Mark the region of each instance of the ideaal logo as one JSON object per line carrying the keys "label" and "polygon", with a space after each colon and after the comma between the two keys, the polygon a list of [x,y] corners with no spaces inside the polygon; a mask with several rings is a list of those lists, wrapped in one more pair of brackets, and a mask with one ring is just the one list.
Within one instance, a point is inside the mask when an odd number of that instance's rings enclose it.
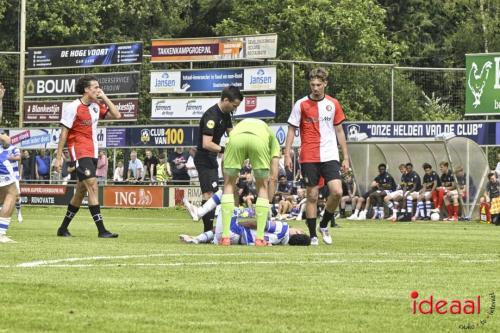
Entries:
{"label": "ideaal logo", "polygon": [[[411,311],[413,315],[469,315],[473,318],[478,320],[468,323],[459,325],[459,328],[465,330],[477,328],[484,326],[493,315],[496,307],[496,297],[494,291],[488,294],[489,301],[490,301],[486,308],[481,304],[486,300],[479,295],[471,298],[461,299],[454,299],[450,300],[445,298],[438,298],[433,295],[428,296],[428,298],[419,299],[419,295],[418,291],[413,291],[410,293],[411,303]],[[483,315],[483,319],[477,319],[479,315]]]}

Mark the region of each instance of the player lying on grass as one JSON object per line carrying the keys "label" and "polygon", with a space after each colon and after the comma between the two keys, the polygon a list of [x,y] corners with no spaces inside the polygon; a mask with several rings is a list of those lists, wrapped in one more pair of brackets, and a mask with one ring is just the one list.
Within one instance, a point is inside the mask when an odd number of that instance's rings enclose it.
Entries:
{"label": "player lying on grass", "polygon": [[[310,237],[304,233],[301,229],[291,227],[285,222],[275,221],[268,219],[264,229],[264,238],[268,245],[287,245],[306,246],[310,245]],[[254,245],[257,233],[256,229],[257,225],[254,220],[250,220],[243,222],[239,222],[239,217],[235,209],[230,226],[230,241],[232,245]],[[192,244],[203,244],[208,243],[219,244],[222,238],[223,227],[221,214],[218,214],[215,231],[208,231],[193,237],[185,234],[179,236],[181,241]]]}
{"label": "player lying on grass", "polygon": [[9,160],[9,150],[2,147],[10,145],[10,137],[2,133],[0,137],[0,205],[2,205],[0,212],[0,243],[16,243],[6,235],[8,229],[11,221],[11,217],[16,201],[18,191],[15,183],[16,179],[13,168]]}

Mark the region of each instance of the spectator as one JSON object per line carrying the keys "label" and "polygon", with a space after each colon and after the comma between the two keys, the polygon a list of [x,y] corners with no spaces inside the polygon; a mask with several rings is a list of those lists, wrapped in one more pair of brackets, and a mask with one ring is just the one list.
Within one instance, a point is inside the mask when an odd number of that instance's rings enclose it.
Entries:
{"label": "spectator", "polygon": [[168,160],[173,177],[172,178],[175,184],[189,184],[190,178],[188,174],[186,164],[188,157],[184,151],[182,147],[177,147],[173,153],[169,156]]}
{"label": "spectator", "polygon": [[143,178],[143,164],[137,157],[137,153],[133,150],[130,154],[130,159],[128,167],[127,179],[128,181],[133,183],[140,182]]}
{"label": "spectator", "polygon": [[345,211],[347,203],[351,204],[353,212],[357,204],[359,197],[357,194],[357,186],[351,174],[347,173],[344,177],[342,181],[343,181],[343,195],[341,199],[340,208],[340,213],[339,218],[346,218]]}
{"label": "spectator", "polygon": [[118,182],[123,182],[124,180],[124,166],[122,161],[118,161],[117,163],[117,167],[115,168],[113,176],[113,180],[115,183]]}
{"label": "spectator", "polygon": [[50,177],[50,157],[45,153],[47,153],[45,149],[40,149],[40,151],[38,155],[36,155],[35,169],[35,173],[36,179],[45,184],[49,182],[48,181]]}
{"label": "spectator", "polygon": [[218,153],[217,157],[218,169],[218,179],[220,184],[223,184],[223,172],[222,167],[223,153]]}
{"label": "spectator", "polygon": [[488,182],[486,186],[486,191],[484,195],[480,200],[481,203],[485,202],[490,204],[491,223],[495,224],[496,226],[500,226],[500,221],[499,217],[500,211],[500,183],[497,179],[495,171],[488,174]]}
{"label": "spectator", "polygon": [[198,172],[195,165],[194,160],[197,150],[194,146],[189,149],[189,156],[186,165],[187,171],[190,178],[191,182],[198,181]]}
{"label": "spectator", "polygon": [[33,165],[33,159],[32,159],[28,150],[24,150],[22,154],[21,167],[20,174],[22,178],[22,180],[29,181],[33,179],[33,174],[34,170]]}
{"label": "spectator", "polygon": [[147,149],[146,152],[146,156],[144,160],[145,174],[145,179],[149,179],[152,184],[156,183],[157,171],[158,160],[156,156],[154,156],[151,150],[152,149]]}
{"label": "spectator", "polygon": [[163,153],[159,155],[159,163],[157,167],[157,171],[156,178],[158,185],[166,185],[167,181],[169,181],[170,180],[172,175],[171,174],[170,167],[169,163],[166,163],[166,159],[165,154],[163,154]]}
{"label": "spectator", "polygon": [[55,155],[51,163],[51,178],[50,182],[56,184],[61,184],[67,185],[67,183],[70,178],[70,176],[67,169],[68,169],[68,163],[70,160],[69,153],[67,149],[65,149],[64,148],[62,157],[63,159],[62,165],[61,172],[58,172],[55,167],[56,163],[56,160]]}
{"label": "spectator", "polygon": [[500,177],[500,153],[497,153],[497,164],[495,170],[496,175],[497,179]]}
{"label": "spectator", "polygon": [[105,184],[106,182],[108,170],[108,159],[104,150],[100,150],[97,163],[96,174],[99,184]]}

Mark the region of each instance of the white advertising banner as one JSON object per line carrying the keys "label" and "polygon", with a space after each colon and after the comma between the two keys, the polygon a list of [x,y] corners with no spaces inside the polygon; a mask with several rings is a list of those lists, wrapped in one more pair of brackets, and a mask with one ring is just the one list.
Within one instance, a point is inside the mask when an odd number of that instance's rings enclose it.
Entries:
{"label": "white advertising banner", "polygon": [[[152,99],[151,108],[151,120],[157,120],[193,119],[199,119],[207,109],[211,107],[220,101],[220,97],[191,97],[187,98],[160,98]],[[244,118],[251,117],[264,119],[265,118],[274,118],[276,113],[276,95],[259,95],[257,96],[246,96],[234,114],[234,118]]]}

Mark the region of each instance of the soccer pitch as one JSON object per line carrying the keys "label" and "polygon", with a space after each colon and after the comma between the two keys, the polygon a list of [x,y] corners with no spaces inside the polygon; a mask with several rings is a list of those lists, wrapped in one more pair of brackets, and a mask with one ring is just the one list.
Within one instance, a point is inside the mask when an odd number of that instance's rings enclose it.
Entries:
{"label": "soccer pitch", "polygon": [[[157,210],[103,210],[105,223],[109,230],[120,234],[119,239],[98,239],[96,230],[87,209],[81,209],[69,229],[76,236],[70,239],[55,237],[56,230],[65,212],[65,208],[33,208],[23,207],[24,223],[20,224],[13,218],[9,234],[18,244],[0,244],[0,332],[321,332],[464,332],[464,325],[478,325],[477,331],[498,332],[500,325],[500,309],[491,312],[494,294],[500,295],[500,227],[476,223],[423,222],[419,223],[359,222],[339,221],[343,228],[333,230],[333,246],[303,247],[278,246],[263,248],[240,246],[186,245],[179,242],[178,235],[182,233],[196,234],[202,231],[202,224],[191,221],[185,211],[179,209]],[[480,314],[413,314],[411,291],[419,291],[418,301],[425,299],[466,300],[481,296]],[[300,220],[291,224],[306,229]]]}

